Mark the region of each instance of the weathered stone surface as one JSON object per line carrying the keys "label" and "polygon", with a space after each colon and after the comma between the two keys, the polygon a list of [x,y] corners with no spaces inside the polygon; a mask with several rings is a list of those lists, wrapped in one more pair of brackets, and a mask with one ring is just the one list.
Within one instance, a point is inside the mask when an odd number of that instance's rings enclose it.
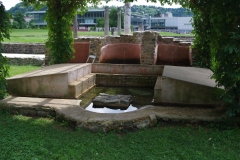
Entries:
{"label": "weathered stone surface", "polygon": [[105,64],[95,63],[97,64],[92,64],[92,73],[98,73],[115,74],[121,74],[138,75],[162,75],[163,70],[163,66],[150,65],[146,65],[128,64]]}
{"label": "weathered stone surface", "polygon": [[101,93],[96,97],[94,98],[92,102],[93,102],[93,106],[96,107],[105,107],[112,108],[127,109],[129,106],[131,102],[131,95],[111,95],[103,93]]}
{"label": "weathered stone surface", "polygon": [[35,71],[26,73],[11,77],[7,79],[8,84],[8,88],[7,89],[9,94],[13,95],[24,96],[46,97],[65,98],[75,98],[74,94],[70,94],[69,84],[80,79],[86,75],[91,73],[91,64],[85,63],[83,64],[60,64],[48,66]]}
{"label": "weathered stone surface", "polygon": [[168,66],[164,66],[163,75],[158,77],[154,90],[154,104],[163,104],[186,105],[197,106],[195,105],[202,106],[214,106],[219,105],[219,100],[217,94],[222,89],[216,88],[216,84],[214,79],[211,79],[212,74],[213,74],[211,70],[207,69],[191,67],[182,67]]}
{"label": "weathered stone surface", "polygon": [[96,74],[96,85],[107,86],[120,86],[125,87],[129,86],[134,87],[154,87],[155,83],[156,83],[157,77],[156,75],[136,75],[131,75],[121,74],[123,75],[117,74],[112,74],[114,75],[108,74]]}
{"label": "weathered stone surface", "polygon": [[44,54],[45,46],[45,44],[43,43],[3,43],[2,45],[3,53],[15,53],[32,54]]}
{"label": "weathered stone surface", "polygon": [[166,65],[183,66],[188,66],[192,65],[192,57],[191,52],[190,45],[185,44],[187,45],[173,43],[167,44],[163,43],[159,43],[157,49],[157,63],[155,64],[162,65]]}
{"label": "weathered stone surface", "polygon": [[32,112],[31,110],[37,111],[41,110],[49,113],[58,120],[63,119],[72,122],[78,127],[96,132],[97,131],[101,131],[106,132],[112,130],[120,130],[129,128],[133,129],[137,129],[154,126],[157,122],[162,120],[173,121],[177,121],[196,122],[201,121],[210,122],[222,120],[225,116],[226,108],[208,108],[186,107],[178,107],[168,106],[170,107],[154,106],[150,105],[132,112],[123,113],[117,114],[97,113],[88,111],[83,108],[79,106],[81,100],[63,99],[35,98],[24,97],[7,97],[9,98],[0,101],[0,110],[7,110],[11,113],[20,113],[13,111],[25,110],[28,115]]}
{"label": "weathered stone surface", "polygon": [[70,60],[70,63],[86,63],[87,59],[88,59],[90,47],[90,43],[88,42],[74,42],[74,45],[73,46],[75,51],[74,54],[74,58]]}
{"label": "weathered stone surface", "polygon": [[140,44],[122,43],[118,43],[116,44],[109,44],[101,48],[101,53],[99,61],[101,63],[106,63],[123,64],[140,64],[141,50],[141,46]]}

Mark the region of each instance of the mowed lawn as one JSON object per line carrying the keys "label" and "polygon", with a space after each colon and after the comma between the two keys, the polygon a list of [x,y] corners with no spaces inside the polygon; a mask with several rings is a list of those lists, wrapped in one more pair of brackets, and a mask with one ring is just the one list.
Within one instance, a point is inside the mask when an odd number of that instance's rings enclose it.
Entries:
{"label": "mowed lawn", "polygon": [[204,160],[236,160],[240,159],[240,129],[236,128],[228,130],[221,130],[209,127],[203,127],[195,125],[186,125],[178,124],[172,125],[161,123],[155,127],[136,131],[124,131],[122,132],[114,131],[107,133],[103,133],[99,132],[95,133],[79,129],[73,130],[67,127],[67,122],[57,122],[50,118],[34,118],[18,115],[11,115],[5,112],[0,112],[0,149],[0,159],[50,159],[66,160],[69,159],[90,160],[94,159],[99,160],[160,160],[164,159],[171,160]]}
{"label": "mowed lawn", "polygon": [[[85,160],[163,160],[210,160],[236,160],[240,159],[240,127],[235,125],[231,126],[227,123],[217,124],[213,123],[201,125],[197,124],[162,122],[158,123],[155,127],[139,130],[112,131],[107,133],[103,133],[99,132],[95,133],[78,129],[71,129],[66,121],[60,122],[56,122],[53,117],[44,118],[30,117],[19,115],[12,115],[5,111],[0,111],[0,159],[34,159],[43,160],[47,159],[66,160],[70,159]],[[12,76],[34,70],[41,67],[21,66],[10,66],[10,75]]]}
{"label": "mowed lawn", "polygon": [[[22,43],[41,43],[46,42],[46,41],[48,37],[48,33],[47,29],[13,29],[11,30],[10,39],[4,39],[3,43],[4,42],[10,42],[15,43],[13,42]],[[78,32],[78,35],[81,36],[104,36],[104,32],[100,32],[90,31],[88,32]],[[190,35],[181,34],[177,34],[169,32],[161,32],[159,33],[163,36],[188,36]],[[110,32],[109,33],[110,35]]]}

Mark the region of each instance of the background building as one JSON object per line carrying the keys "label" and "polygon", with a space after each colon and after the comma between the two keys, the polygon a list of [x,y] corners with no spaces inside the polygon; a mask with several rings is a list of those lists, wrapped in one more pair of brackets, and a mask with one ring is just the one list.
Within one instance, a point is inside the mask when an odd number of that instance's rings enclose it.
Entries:
{"label": "background building", "polygon": [[[131,15],[131,26],[132,24],[134,30],[138,30],[141,25],[144,27],[144,30],[152,30],[169,32],[182,33],[188,33],[192,31],[193,29],[191,22],[192,17],[173,17],[171,12],[166,12],[166,14],[161,14],[161,17],[153,17],[145,15]],[[83,15],[78,14],[77,21],[78,19],[78,29],[81,30],[89,30],[90,27],[94,27],[96,25],[98,17],[99,18],[103,18],[104,16],[104,9],[88,9],[90,10]],[[48,25],[44,19],[46,11],[34,11],[32,12],[28,12],[28,13],[33,15],[34,21],[34,25],[39,27]]]}

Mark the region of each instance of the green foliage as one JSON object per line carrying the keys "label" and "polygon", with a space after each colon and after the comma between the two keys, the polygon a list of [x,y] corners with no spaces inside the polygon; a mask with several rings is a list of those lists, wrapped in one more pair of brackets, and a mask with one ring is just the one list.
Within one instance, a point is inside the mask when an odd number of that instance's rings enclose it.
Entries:
{"label": "green foliage", "polygon": [[8,76],[8,69],[9,67],[7,58],[3,57],[3,55],[1,53],[2,51],[1,46],[1,42],[2,42],[4,38],[9,38],[10,34],[9,33],[10,26],[9,15],[5,12],[5,8],[1,1],[0,2],[0,18],[1,16],[0,22],[0,99],[4,98],[6,94],[6,76]]}
{"label": "green foliage", "polygon": [[[118,9],[116,7],[112,7],[109,14],[109,26],[112,27],[117,27],[118,15]],[[124,25],[124,16],[122,12],[121,13],[121,26],[123,29]]]}
{"label": "green foliage", "polygon": [[0,18],[1,16],[0,21],[0,43],[5,39],[3,38],[8,38],[10,37],[10,33],[9,30],[11,27],[11,25],[9,19],[9,15],[5,12],[5,8],[1,1],[0,2]]}
{"label": "green foliage", "polygon": [[214,36],[212,33],[211,40],[211,51],[214,56],[216,64],[214,70],[214,77],[217,79],[218,85],[225,87],[225,94],[223,95],[223,99],[225,103],[229,108],[227,113],[231,116],[235,116],[240,114],[240,15],[240,1],[229,0],[227,1],[221,0],[216,4],[214,4],[211,14],[211,20]]}
{"label": "green foliage", "polygon": [[117,27],[118,15],[118,9],[114,7],[115,8],[111,8],[109,15],[109,27]]}
{"label": "green foliage", "polygon": [[96,23],[96,27],[104,27],[104,18],[98,18]]}
{"label": "green foliage", "polygon": [[[209,15],[207,12],[202,13],[197,7],[197,9],[193,7],[192,11],[194,14],[192,23],[194,28],[193,35],[194,33],[194,40],[193,47],[192,45],[195,55],[194,53],[193,60],[193,65],[197,67],[207,68],[211,68],[211,63],[212,59],[211,52],[210,43],[211,31]],[[208,4],[207,6],[206,3],[204,3],[200,5],[202,6],[205,5],[204,9],[207,11]]]}
{"label": "green foliage", "polygon": [[[115,7],[111,7],[109,15],[109,27],[117,27],[118,16],[117,11],[118,13],[118,9]],[[104,27],[104,18],[98,18],[97,20],[96,27]],[[122,12],[121,14],[121,27],[123,27],[124,23],[124,16]]]}
{"label": "green foliage", "polygon": [[19,29],[19,25],[17,21],[13,21],[12,26],[13,29]]}
{"label": "green foliage", "polygon": [[24,18],[24,16],[21,12],[17,12],[14,16],[13,28],[18,29],[23,29],[27,27],[27,24]]}
{"label": "green foliage", "polygon": [[194,1],[188,5],[192,10],[194,14],[194,22],[193,22],[195,38],[194,44],[194,48],[197,50],[195,64],[197,66],[211,68],[214,72],[214,76],[219,86],[223,86],[226,90],[222,96],[223,104],[228,107],[227,115],[231,116],[235,116],[240,114],[240,25],[240,7],[240,1],[228,0],[218,0],[210,1],[202,0],[200,1]]}
{"label": "green foliage", "polygon": [[[7,83],[5,78],[8,76],[8,71],[9,67],[8,63],[8,59],[6,58],[0,53],[0,95],[0,99],[3,99],[6,95],[6,85]],[[1,43],[0,45],[0,51],[1,53]]]}
{"label": "green foliage", "polygon": [[[73,18],[76,14],[79,8],[81,13],[87,11],[87,4],[90,3],[96,4],[100,1],[98,0],[84,0],[86,1],[78,0],[62,0],[60,1],[45,1],[45,3],[48,9],[46,13],[46,19],[48,26],[48,39],[46,43],[46,45],[50,50],[51,59],[51,63],[55,64],[62,63],[67,63],[73,56],[73,37],[71,29],[72,20]],[[22,0],[27,4],[32,4],[39,5],[43,2],[39,0]]]}
{"label": "green foliage", "polygon": [[131,8],[131,10],[132,14],[141,15],[146,15],[154,17],[160,17],[161,14],[165,14],[166,12],[170,12],[172,13],[174,17],[189,17],[193,15],[194,14],[190,11],[189,13],[187,9],[183,8],[166,8],[154,6],[138,5],[133,5]]}
{"label": "green foliage", "polygon": [[[72,32],[70,28],[74,15],[76,15],[76,9],[72,8],[68,10],[66,9],[67,3],[64,1],[48,1],[47,3],[48,9],[46,18],[48,25],[49,32],[48,33],[47,48],[49,46],[52,59],[51,58],[52,63],[65,63],[69,61],[72,58],[73,54],[73,39]],[[56,10],[63,10],[63,12],[60,12]]]}
{"label": "green foliage", "polygon": [[32,29],[35,28],[34,24],[34,20],[32,18],[29,22],[29,26],[28,27]]}

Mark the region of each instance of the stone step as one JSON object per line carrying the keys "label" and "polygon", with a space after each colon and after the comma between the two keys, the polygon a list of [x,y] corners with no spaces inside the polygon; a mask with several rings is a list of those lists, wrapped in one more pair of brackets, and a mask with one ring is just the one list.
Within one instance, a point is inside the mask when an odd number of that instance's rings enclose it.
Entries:
{"label": "stone step", "polygon": [[141,75],[158,75],[158,76],[162,75],[163,70],[163,66],[157,65],[148,65],[130,64],[119,64],[101,63],[95,63],[93,64],[92,65],[92,73],[100,73],[117,74],[124,74]]}
{"label": "stone step", "polygon": [[91,64],[83,63],[68,64],[70,63],[66,64],[60,64],[48,66],[34,71],[7,78],[8,86],[8,93],[12,95],[19,96],[43,97],[60,98],[76,98],[70,96],[68,88],[68,84],[69,84],[80,79],[91,72]]}
{"label": "stone step", "polygon": [[68,85],[70,94],[70,97],[78,98],[79,97],[85,92],[94,86],[95,84],[95,82],[96,76],[97,75],[89,73],[91,74],[86,75],[80,79],[71,83]]}

